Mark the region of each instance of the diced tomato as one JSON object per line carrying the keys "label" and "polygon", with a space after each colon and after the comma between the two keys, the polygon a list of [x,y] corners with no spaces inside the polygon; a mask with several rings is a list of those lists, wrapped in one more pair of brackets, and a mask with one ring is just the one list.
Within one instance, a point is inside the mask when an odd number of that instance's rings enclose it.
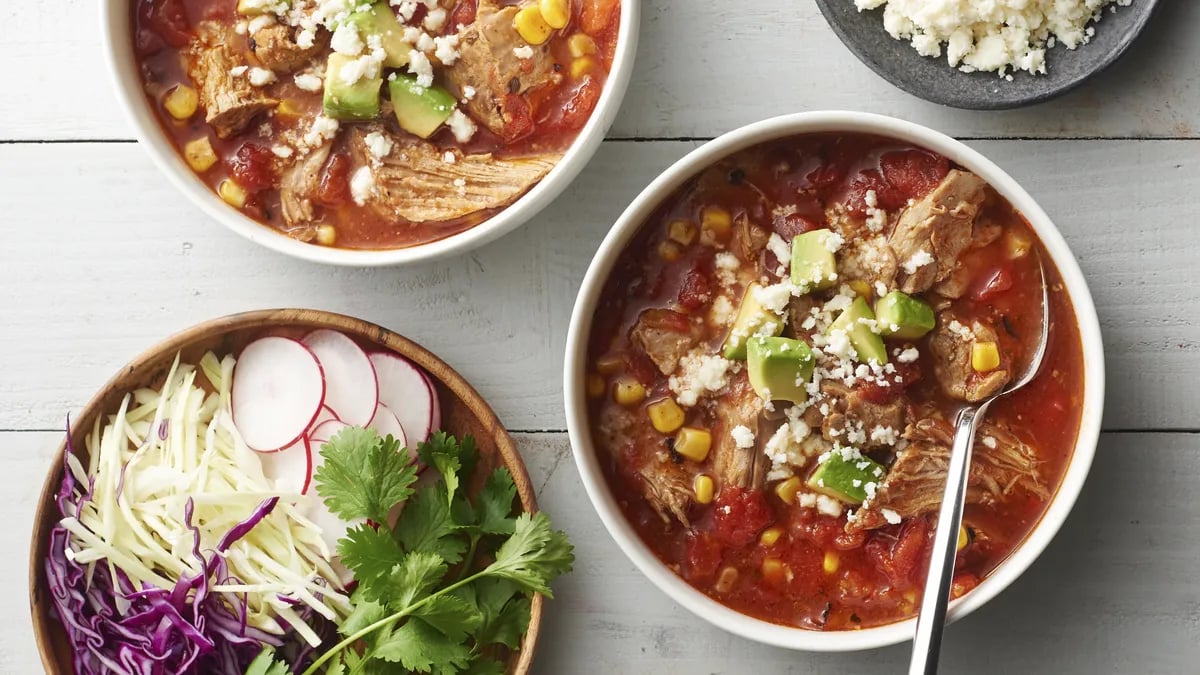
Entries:
{"label": "diced tomato", "polygon": [[155,45],[154,36],[177,50],[187,45],[191,35],[191,27],[183,0],[143,0],[138,7],[138,48],[144,54],[150,54],[161,49],[161,44]]}
{"label": "diced tomato", "polygon": [[[711,283],[708,276],[698,268],[693,268],[683,277],[678,295],[678,301],[680,305],[689,311],[693,311],[705,305],[711,297]],[[685,322],[684,330],[688,330]]]}
{"label": "diced tomato", "polygon": [[631,375],[639,382],[646,386],[652,386],[659,376],[659,372],[656,366],[645,353],[639,350],[631,350],[625,354],[625,359],[627,372]]}
{"label": "diced tomato", "polygon": [[250,192],[257,192],[271,187],[275,184],[274,155],[266,146],[245,142],[227,162],[234,179],[240,186]]}
{"label": "diced tomato", "polygon": [[547,122],[547,129],[557,132],[564,132],[575,131],[582,128],[589,118],[597,103],[602,91],[601,81],[588,74],[576,86],[570,96]]}
{"label": "diced tomato", "polygon": [[744,546],[756,540],[760,532],[774,521],[774,517],[761,490],[749,490],[725,485],[715,502],[714,515],[714,534],[723,542],[732,546]]}
{"label": "diced tomato", "polygon": [[976,575],[969,573],[960,573],[953,578],[951,589],[951,598],[955,599],[960,597],[979,585],[980,580]]}
{"label": "diced tomato", "polygon": [[949,172],[949,163],[947,158],[917,149],[907,149],[883,153],[880,159],[880,168],[886,181],[896,189],[895,196],[899,198],[899,203],[884,205],[888,210],[900,207],[909,199],[919,199],[936,187]]}
{"label": "diced tomato", "polygon": [[986,302],[1013,288],[1014,284],[1012,265],[1006,264],[996,267],[978,278],[979,280],[971,290],[971,297],[982,302]]}
{"label": "diced tomato", "polygon": [[844,179],[847,169],[843,163],[831,162],[826,161],[806,175],[805,179],[814,189],[821,190],[831,187],[838,184]]}
{"label": "diced tomato", "polygon": [[723,556],[722,545],[709,533],[690,533],[687,537],[686,544],[687,548],[685,573],[690,580],[700,582],[710,581],[714,578]]}
{"label": "diced tomato", "polygon": [[903,205],[906,201],[902,194],[889,183],[877,169],[868,169],[859,173],[850,180],[843,203],[848,212],[865,217],[870,207],[867,200],[867,195],[870,191],[875,193],[875,204],[877,208],[893,210]]}
{"label": "diced tomato", "polygon": [[845,551],[862,548],[866,540],[866,532],[861,530],[852,533],[848,533],[843,530],[836,535],[833,539],[833,544],[837,549]]}
{"label": "diced tomato", "polygon": [[895,586],[906,587],[914,582],[914,571],[925,563],[924,557],[928,531],[928,524],[924,517],[915,517],[904,522],[894,543],[889,543],[889,538],[884,535],[876,535],[867,543],[867,552],[875,561],[878,568],[885,573]]}
{"label": "diced tomato", "polygon": [[790,243],[795,236],[813,230],[820,228],[820,224],[804,216],[794,213],[782,214],[773,218],[772,225],[772,229],[786,242]]}
{"label": "diced tomato", "polygon": [[340,206],[350,201],[349,175],[351,160],[347,154],[340,153],[333,156],[326,168],[325,174],[322,178],[318,197],[319,201],[328,206]]}
{"label": "diced tomato", "polygon": [[619,16],[619,4],[614,0],[583,0],[579,12],[580,29],[594,37],[602,33],[612,25]]}
{"label": "diced tomato", "polygon": [[476,0],[459,0],[451,12],[450,19],[446,28],[446,32],[454,32],[459,25],[467,26],[474,22],[477,11],[477,5]]}
{"label": "diced tomato", "polygon": [[505,119],[505,124],[502,130],[502,137],[506,143],[513,143],[527,136],[533,132],[535,127],[529,102],[522,96],[515,94],[508,94],[504,97],[502,107]]}
{"label": "diced tomato", "polygon": [[836,537],[843,532],[843,525],[840,520],[825,515],[821,515],[809,520],[802,520],[795,529],[796,533],[823,548],[832,545]]}
{"label": "diced tomato", "polygon": [[906,389],[921,380],[922,372],[918,364],[914,362],[906,363],[894,362],[894,372],[884,375],[885,385],[879,382],[858,381],[854,388],[864,399],[872,403],[883,405],[888,403],[905,392]]}

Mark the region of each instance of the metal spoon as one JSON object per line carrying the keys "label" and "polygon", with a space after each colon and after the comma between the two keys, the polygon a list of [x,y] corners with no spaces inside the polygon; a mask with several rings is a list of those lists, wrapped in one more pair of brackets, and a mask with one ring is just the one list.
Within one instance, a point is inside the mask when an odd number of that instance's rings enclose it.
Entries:
{"label": "metal spoon", "polygon": [[938,516],[924,592],[918,617],[909,675],[932,675],[937,673],[940,649],[957,549],[957,536],[960,529],[973,446],[978,426],[991,403],[1000,397],[1017,390],[1029,383],[1039,371],[1048,343],[1050,320],[1049,298],[1044,269],[1039,258],[1038,266],[1042,285],[1042,322],[1039,340],[1021,375],[1001,391],[980,403],[964,407],[958,414],[944,494]]}

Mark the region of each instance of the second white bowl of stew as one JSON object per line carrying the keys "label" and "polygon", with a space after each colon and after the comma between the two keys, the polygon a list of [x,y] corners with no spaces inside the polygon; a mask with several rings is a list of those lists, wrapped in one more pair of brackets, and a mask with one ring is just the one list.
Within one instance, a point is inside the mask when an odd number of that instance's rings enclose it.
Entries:
{"label": "second white bowl of stew", "polygon": [[1094,455],[1103,404],[1104,364],[1099,327],[1090,293],[1066,242],[1033,198],[992,162],[959,141],[912,123],[863,113],[803,113],[746,126],[697,149],[662,174],[631,204],[607,236],[585,277],[570,325],[565,372],[566,413],[576,459],[589,495],[611,534],[642,572],[679,603],[719,627],[754,640],[797,649],[851,651],[912,638],[957,410],[993,395],[1012,380],[1039,336],[1041,322],[1040,259],[1050,288],[1051,331],[1044,366],[1031,384],[992,405],[977,436],[949,615],[960,618],[999,593],[1032,563],[1060,527],[1082,486]]}
{"label": "second white bowl of stew", "polygon": [[299,258],[348,265],[397,264],[438,257],[476,247],[517,227],[550,203],[589,161],[615,116],[632,67],[639,0],[112,0],[104,5],[106,36],[119,94],[131,114],[141,140],[174,183],[216,219],[255,242]]}

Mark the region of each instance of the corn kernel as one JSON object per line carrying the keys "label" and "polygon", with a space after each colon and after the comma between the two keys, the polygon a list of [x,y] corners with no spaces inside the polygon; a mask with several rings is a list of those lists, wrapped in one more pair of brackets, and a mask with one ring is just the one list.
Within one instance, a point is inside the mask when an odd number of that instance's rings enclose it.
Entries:
{"label": "corn kernel", "polygon": [[763,531],[760,536],[760,542],[763,546],[768,547],[773,546],[781,537],[783,535],[781,528],[773,527]]}
{"label": "corn kernel", "polygon": [[966,528],[960,525],[957,542],[957,551],[961,551],[969,544],[969,536]]}
{"label": "corn kernel", "polygon": [[727,593],[731,591],[738,578],[739,574],[737,569],[730,566],[726,566],[720,572],[717,580],[713,588],[719,593]]}
{"label": "corn kernel", "polygon": [[695,224],[688,220],[678,219],[671,222],[668,227],[668,237],[672,240],[684,246],[690,246],[695,240],[697,232],[697,228]]}
{"label": "corn kernel", "polygon": [[586,392],[589,398],[600,398],[604,393],[606,389],[606,383],[603,377],[594,373],[587,375],[586,384]]}
{"label": "corn kernel", "polygon": [[590,57],[582,57],[573,60],[571,66],[571,77],[575,80],[579,80],[596,68],[596,63],[594,59]]}
{"label": "corn kernel", "polygon": [[537,5],[528,5],[517,12],[514,17],[514,27],[525,42],[535,46],[543,44],[548,40],[552,32],[552,28],[546,21]]}
{"label": "corn kernel", "polygon": [[840,560],[837,552],[832,550],[825,553],[823,561],[823,569],[826,574],[833,574],[838,570]]}
{"label": "corn kernel", "polygon": [[300,117],[303,112],[301,105],[296,99],[286,98],[281,101],[276,107],[276,115],[286,117],[293,118]]}
{"label": "corn kernel", "polygon": [[203,173],[213,166],[218,160],[208,137],[204,136],[191,141],[184,145],[184,156],[186,161],[193,170],[199,173]]}
{"label": "corn kernel", "polygon": [[702,243],[710,245],[726,241],[730,234],[732,226],[732,217],[726,209],[716,206],[708,206],[702,210],[701,215]]}
{"label": "corn kernel", "polygon": [[247,197],[246,191],[232,179],[225,179],[220,182],[217,188],[218,195],[227,203],[237,208],[242,208],[245,204]]}
{"label": "corn kernel", "polygon": [[614,387],[614,399],[618,404],[629,407],[639,404],[644,400],[646,393],[644,386],[635,380],[625,379],[616,383]]}
{"label": "corn kernel", "polygon": [[647,413],[655,429],[664,434],[671,433],[682,427],[685,420],[685,413],[672,398],[664,398],[647,406]]}
{"label": "corn kernel", "polygon": [[1000,356],[996,342],[975,342],[972,346],[971,358],[973,369],[980,373],[985,373],[996,369],[1000,364]]}
{"label": "corn kernel", "polygon": [[802,486],[802,482],[800,478],[793,476],[782,481],[776,486],[775,490],[778,497],[785,503],[791,505],[796,503],[797,494]]}
{"label": "corn kernel", "polygon": [[624,367],[624,360],[618,355],[608,354],[598,358],[595,365],[598,372],[603,375],[612,375],[621,371]]}
{"label": "corn kernel", "polygon": [[570,10],[568,0],[539,0],[538,7],[545,22],[553,29],[560,29],[566,27],[570,18]]}
{"label": "corn kernel", "polygon": [[848,284],[855,293],[858,296],[870,301],[873,295],[873,291],[870,285],[866,281],[857,279],[849,282]]}
{"label": "corn kernel", "polygon": [[711,433],[707,430],[688,427],[682,427],[676,435],[674,449],[680,455],[697,462],[702,462],[707,458],[711,445]]}
{"label": "corn kernel", "polygon": [[596,54],[598,50],[596,43],[590,36],[584,33],[577,33],[570,36],[567,40],[568,51],[573,58],[578,58]]}
{"label": "corn kernel", "polygon": [[194,115],[198,107],[198,96],[196,90],[186,85],[179,85],[169,90],[162,101],[163,106],[172,117],[178,120],[187,120]]}
{"label": "corn kernel", "polygon": [[317,227],[316,232],[316,242],[321,245],[326,246],[331,246],[335,244],[336,240],[336,228],[332,225],[325,224]]}
{"label": "corn kernel", "polygon": [[910,606],[915,604],[917,598],[915,590],[910,589],[903,592],[902,598],[906,604]]}
{"label": "corn kernel", "polygon": [[1005,237],[1005,244],[1009,259],[1015,259],[1020,258],[1028,254],[1032,246],[1032,241],[1026,234],[1018,230],[1012,229],[1007,229]]}
{"label": "corn kernel", "polygon": [[693,483],[693,488],[696,502],[703,505],[711,503],[714,496],[714,481],[709,475],[701,474],[695,477]]}
{"label": "corn kernel", "polygon": [[763,560],[761,567],[763,577],[770,581],[778,583],[784,579],[786,570],[784,564],[779,558],[769,557]]}
{"label": "corn kernel", "polygon": [[661,242],[658,247],[658,253],[661,259],[668,262],[673,262],[678,260],[682,255],[682,249],[673,241],[666,240]]}

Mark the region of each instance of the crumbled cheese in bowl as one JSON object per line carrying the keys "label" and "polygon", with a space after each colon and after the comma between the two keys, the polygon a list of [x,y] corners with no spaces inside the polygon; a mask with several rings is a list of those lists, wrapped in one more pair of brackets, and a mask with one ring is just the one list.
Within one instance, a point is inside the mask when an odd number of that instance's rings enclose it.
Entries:
{"label": "crumbled cheese in bowl", "polygon": [[910,41],[917,52],[926,57],[940,57],[944,54],[949,64],[966,72],[983,71],[1005,75],[1011,71],[1024,71],[1034,74],[1046,74],[1045,50],[1060,42],[1071,50],[1089,42],[1095,28],[1088,24],[1101,19],[1103,9],[1109,5],[1130,6],[1131,0],[853,0],[859,11],[884,7],[884,27],[893,38]]}

